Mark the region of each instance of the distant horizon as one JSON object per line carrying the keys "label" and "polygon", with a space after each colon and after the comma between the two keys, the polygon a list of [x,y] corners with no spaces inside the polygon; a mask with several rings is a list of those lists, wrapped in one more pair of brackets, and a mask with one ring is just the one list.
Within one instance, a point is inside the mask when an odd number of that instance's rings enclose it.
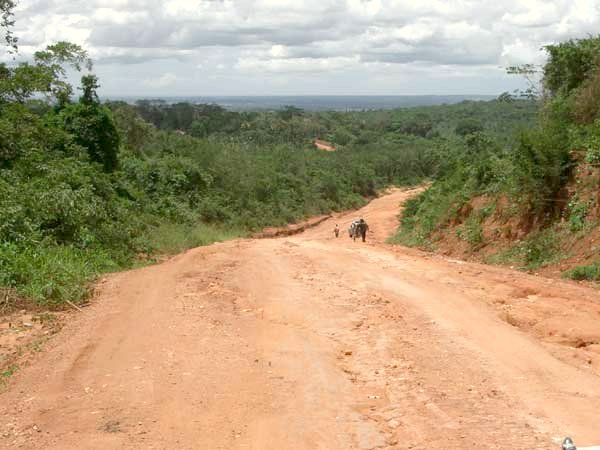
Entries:
{"label": "distant horizon", "polygon": [[212,95],[205,95],[183,96],[179,95],[159,96],[140,96],[136,95],[116,96],[102,96],[103,99],[133,102],[138,100],[157,101],[163,101],[167,103],[184,102],[199,104],[216,104],[226,109],[234,111],[253,111],[276,110],[289,106],[297,107],[306,111],[325,111],[329,110],[338,111],[387,110],[391,109],[461,103],[461,101],[489,101],[498,97],[496,95],[476,94],[466,95],[456,94],[438,95],[424,94],[402,95],[323,95],[230,95],[226,96]]}
{"label": "distant horizon", "polygon": [[141,95],[131,94],[106,94],[100,97],[105,98],[119,97],[126,98],[204,98],[237,98],[254,97],[258,98],[271,97],[497,97],[503,93],[501,92],[497,94],[481,94],[477,93],[461,94],[225,94],[221,95],[217,94],[166,94],[162,95],[158,94],[154,95],[140,94]]}

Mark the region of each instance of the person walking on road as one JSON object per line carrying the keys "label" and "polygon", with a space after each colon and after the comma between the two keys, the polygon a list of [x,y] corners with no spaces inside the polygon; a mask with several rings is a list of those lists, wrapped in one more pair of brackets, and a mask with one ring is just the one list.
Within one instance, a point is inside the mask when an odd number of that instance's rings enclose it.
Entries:
{"label": "person walking on road", "polygon": [[338,238],[339,236],[340,229],[339,228],[338,224],[336,224],[334,230],[335,237]]}
{"label": "person walking on road", "polygon": [[358,222],[354,233],[354,239],[355,241],[357,236],[362,238],[362,242],[366,242],[366,236],[369,229],[368,225],[367,224],[363,218],[361,217]]}

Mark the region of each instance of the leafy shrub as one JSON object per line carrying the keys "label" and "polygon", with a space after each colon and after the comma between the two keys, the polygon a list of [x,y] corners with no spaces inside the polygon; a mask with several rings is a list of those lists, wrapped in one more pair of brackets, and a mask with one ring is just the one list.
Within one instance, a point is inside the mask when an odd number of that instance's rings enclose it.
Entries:
{"label": "leafy shrub", "polygon": [[513,166],[513,174],[510,181],[510,190],[514,198],[520,201],[523,205],[533,216],[541,217],[547,214],[552,214],[556,211],[555,202],[559,197],[559,193],[568,179],[572,165],[569,154],[569,138],[566,126],[560,119],[554,118],[546,123],[543,127],[533,131],[521,133],[519,143],[510,154]]}
{"label": "leafy shrub", "polygon": [[517,265],[524,269],[533,270],[553,263],[559,260],[562,256],[560,250],[558,232],[553,228],[548,228],[541,231],[531,233],[524,241],[518,242],[514,245],[495,254],[488,257],[487,262],[493,264],[508,264]]}
{"label": "leafy shrub", "polygon": [[577,196],[576,198],[571,199],[567,206],[568,220],[570,230],[573,232],[579,231],[583,229],[585,225],[585,220],[589,210],[589,203],[584,203],[577,200]]}
{"label": "leafy shrub", "polygon": [[581,124],[589,124],[600,119],[600,68],[596,68],[591,77],[584,82],[577,93],[574,102],[574,116],[577,122]]}
{"label": "leafy shrub", "polygon": [[589,164],[596,165],[600,164],[600,119],[597,119],[594,123],[581,126],[574,126],[570,128],[570,139],[572,147],[583,149],[586,151],[585,159]]}
{"label": "leafy shrub", "polygon": [[468,218],[463,226],[457,230],[458,237],[464,240],[469,243],[471,247],[475,247],[479,245],[484,242],[483,230],[480,217],[476,213],[472,213]]}
{"label": "leafy shrub", "polygon": [[90,159],[101,164],[107,172],[113,171],[117,167],[120,138],[112,119],[110,109],[96,104],[77,103],[68,105],[56,116],[56,120],[64,130],[73,135],[75,143],[87,149]]}
{"label": "leafy shrub", "polygon": [[517,244],[508,248],[500,250],[500,251],[487,257],[485,262],[489,264],[502,265],[521,265],[523,262],[523,253],[521,245]]}
{"label": "leafy shrub", "polygon": [[600,281],[600,265],[593,263],[595,264],[579,266],[565,272],[561,275],[565,278],[581,281],[581,280]]}
{"label": "leafy shrub", "polygon": [[596,66],[600,52],[600,37],[590,37],[583,39],[574,39],[562,42],[555,45],[549,45],[545,47],[549,57],[548,61],[544,67],[544,86],[553,93],[557,93],[562,90],[567,93],[580,86],[585,81]]}
{"label": "leafy shrub", "polygon": [[535,269],[549,264],[558,260],[560,247],[555,229],[549,228],[532,234],[521,244],[521,250],[524,257],[525,267],[529,269]]}

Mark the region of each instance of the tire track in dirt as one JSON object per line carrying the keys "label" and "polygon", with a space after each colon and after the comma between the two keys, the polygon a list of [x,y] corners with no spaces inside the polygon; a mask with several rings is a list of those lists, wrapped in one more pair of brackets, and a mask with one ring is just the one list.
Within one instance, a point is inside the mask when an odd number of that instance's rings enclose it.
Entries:
{"label": "tire track in dirt", "polygon": [[[549,445],[547,434],[537,431],[533,420],[520,410],[520,406],[505,395],[495,380],[492,372],[479,357],[455,342],[427,316],[410,306],[402,299],[364,283],[345,293],[343,287],[352,286],[354,274],[342,271],[334,272],[330,266],[324,265],[305,278],[319,287],[325,297],[330,296],[334,304],[340,301],[343,312],[339,315],[350,320],[344,327],[344,320],[336,326],[335,341],[338,347],[339,366],[354,385],[356,400],[352,406],[361,416],[361,422],[371,424],[378,432],[371,431],[366,439],[357,439],[355,448],[403,448],[426,449],[431,448],[462,449],[486,436],[486,448],[511,448],[518,442],[519,448],[544,449]],[[332,286],[329,291],[322,288],[328,285]]]}

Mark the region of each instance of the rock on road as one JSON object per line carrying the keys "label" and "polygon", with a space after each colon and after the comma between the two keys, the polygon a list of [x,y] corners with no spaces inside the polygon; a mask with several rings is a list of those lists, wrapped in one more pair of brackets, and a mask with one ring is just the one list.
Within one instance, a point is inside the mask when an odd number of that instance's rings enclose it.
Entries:
{"label": "rock on road", "polygon": [[[597,330],[600,320],[600,295],[593,289],[498,268],[461,262],[383,243],[396,228],[399,204],[414,192],[394,190],[355,213],[341,215],[299,235],[284,238],[236,240],[189,251],[158,265],[108,276],[100,285],[93,305],[72,319],[31,365],[15,375],[0,397],[0,448],[41,449],[197,449],[314,450],[383,449],[559,449],[558,439],[571,434],[580,445],[600,444],[600,379],[596,360],[584,361],[570,353],[588,351],[547,337],[560,336],[560,324],[574,318]],[[368,221],[371,230],[366,244],[350,241],[344,228],[360,214]],[[332,234],[336,221],[343,230],[338,240]],[[558,316],[557,330],[547,332]]]}

